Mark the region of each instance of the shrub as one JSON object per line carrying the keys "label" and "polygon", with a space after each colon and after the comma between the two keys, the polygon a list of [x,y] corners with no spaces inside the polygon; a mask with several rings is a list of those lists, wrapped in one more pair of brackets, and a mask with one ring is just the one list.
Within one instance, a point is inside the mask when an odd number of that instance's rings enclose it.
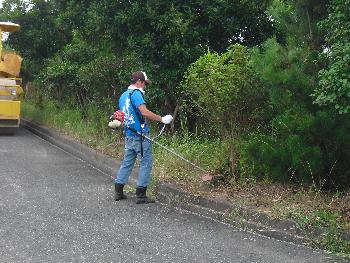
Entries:
{"label": "shrub", "polygon": [[258,72],[269,90],[270,105],[272,109],[272,117],[270,122],[263,131],[256,131],[250,135],[243,153],[246,157],[245,165],[254,167],[253,172],[256,177],[265,177],[280,181],[291,181],[299,183],[313,183],[321,187],[345,187],[350,184],[348,162],[350,155],[350,120],[349,116],[340,116],[333,111],[327,111],[313,105],[311,95],[317,83],[312,75],[308,73],[311,58],[306,49],[292,45],[282,46],[272,39],[266,42],[262,51],[255,50],[252,57],[254,69]]}
{"label": "shrub", "polygon": [[349,66],[350,62],[350,22],[350,0],[331,0],[330,13],[328,17],[319,23],[320,28],[324,31],[327,48],[321,57],[328,62],[327,67],[319,71],[319,85],[313,95],[316,103],[323,106],[326,105],[334,109],[340,114],[345,114],[350,112],[350,70]]}
{"label": "shrub", "polygon": [[226,53],[221,54],[208,52],[191,65],[186,74],[182,84],[186,94],[186,102],[183,109],[183,118],[191,118],[199,132],[203,134],[214,134],[229,138],[235,137],[243,131],[256,124],[256,114],[264,100],[265,91],[259,82],[250,66],[248,49],[240,45],[236,44],[229,47]]}

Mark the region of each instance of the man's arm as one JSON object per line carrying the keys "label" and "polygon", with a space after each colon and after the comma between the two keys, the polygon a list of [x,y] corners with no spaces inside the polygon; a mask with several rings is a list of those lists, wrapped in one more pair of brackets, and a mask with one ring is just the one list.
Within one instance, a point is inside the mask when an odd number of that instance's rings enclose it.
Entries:
{"label": "man's arm", "polygon": [[158,115],[147,109],[146,105],[145,104],[141,104],[138,108],[143,116],[148,119],[155,121],[162,122],[162,117]]}

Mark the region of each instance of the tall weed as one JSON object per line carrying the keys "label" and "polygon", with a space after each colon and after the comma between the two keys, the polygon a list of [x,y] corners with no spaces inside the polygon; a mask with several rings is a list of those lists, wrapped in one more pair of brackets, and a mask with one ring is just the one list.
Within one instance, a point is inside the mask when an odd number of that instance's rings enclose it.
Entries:
{"label": "tall weed", "polygon": [[[215,174],[220,174],[225,166],[225,157],[227,154],[227,145],[220,140],[200,139],[187,135],[183,136],[162,137],[158,142],[170,149],[174,150],[183,157],[205,170],[209,171]],[[203,172],[160,147],[154,146],[157,161],[156,164],[161,170],[157,170],[158,175],[162,175],[164,177],[169,177],[175,179],[196,180],[200,174],[203,174]]]}

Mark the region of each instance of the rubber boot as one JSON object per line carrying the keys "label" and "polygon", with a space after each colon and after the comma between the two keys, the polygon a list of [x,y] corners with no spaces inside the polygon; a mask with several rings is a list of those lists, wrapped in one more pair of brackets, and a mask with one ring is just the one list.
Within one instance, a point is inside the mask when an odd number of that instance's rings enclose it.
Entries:
{"label": "rubber boot", "polygon": [[147,187],[137,187],[136,190],[136,204],[142,204],[155,203],[155,200],[151,199],[146,196]]}
{"label": "rubber boot", "polygon": [[119,201],[120,200],[125,199],[127,198],[125,194],[123,192],[124,185],[122,184],[117,184],[116,182],[115,187],[115,201]]}

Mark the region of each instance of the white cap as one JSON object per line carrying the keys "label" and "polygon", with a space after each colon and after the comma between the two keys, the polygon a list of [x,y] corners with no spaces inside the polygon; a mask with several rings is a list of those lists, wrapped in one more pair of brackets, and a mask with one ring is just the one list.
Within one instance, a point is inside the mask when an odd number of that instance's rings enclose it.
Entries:
{"label": "white cap", "polygon": [[146,72],[142,71],[140,71],[144,74],[145,80],[145,81],[147,84],[151,84],[151,82],[148,78],[146,74]]}

